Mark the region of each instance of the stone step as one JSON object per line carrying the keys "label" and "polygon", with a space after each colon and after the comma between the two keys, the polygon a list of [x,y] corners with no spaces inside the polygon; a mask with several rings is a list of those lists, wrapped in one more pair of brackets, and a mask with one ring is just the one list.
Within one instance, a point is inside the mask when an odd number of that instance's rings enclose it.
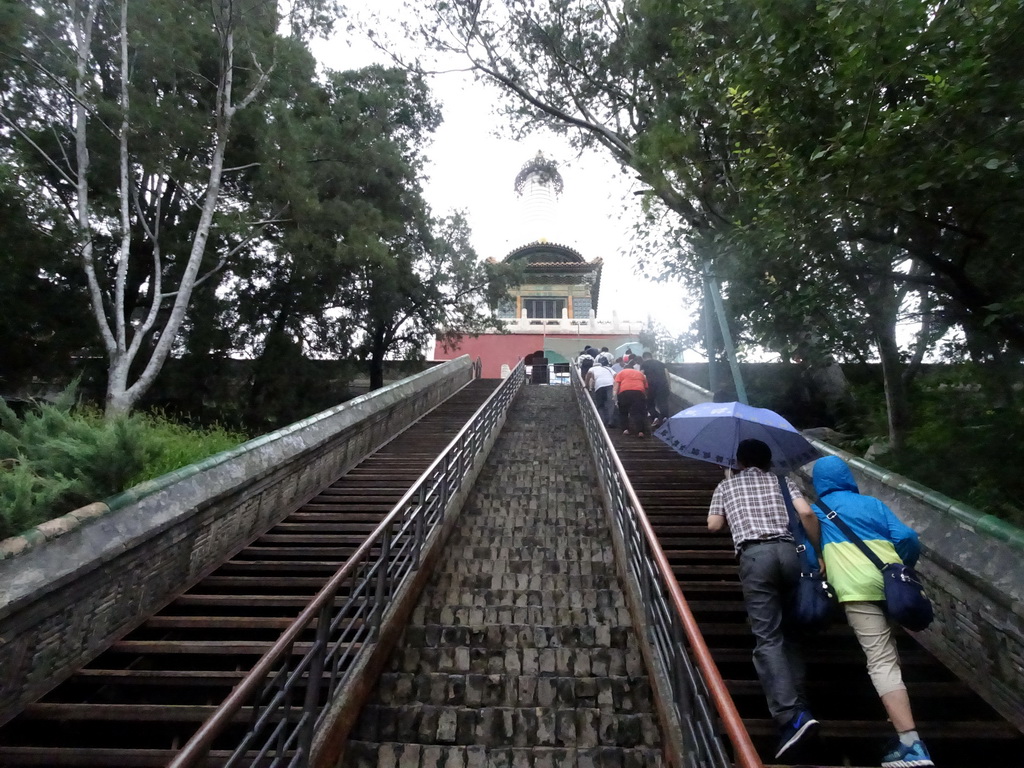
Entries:
{"label": "stone step", "polygon": [[512,675],[605,676],[640,676],[646,673],[640,649],[604,648],[545,648],[495,649],[460,647],[423,647],[403,646],[394,653],[388,663],[387,671],[419,674],[424,673]]}
{"label": "stone step", "polygon": [[582,749],[550,747],[516,748],[501,747],[424,745],[413,743],[351,741],[347,743],[344,764],[347,768],[662,768],[665,764],[661,749],[644,747],[634,748],[601,747]]}
{"label": "stone step", "polygon": [[615,563],[603,560],[599,562],[589,561],[577,562],[553,559],[539,560],[507,559],[477,559],[444,560],[434,573],[477,573],[500,574],[508,573],[529,574],[612,575],[616,574]]}
{"label": "stone step", "polygon": [[589,748],[601,746],[631,747],[654,746],[661,742],[653,713],[608,713],[596,708],[516,707],[443,707],[419,704],[396,706],[369,705],[365,707],[352,738],[366,741],[464,745],[477,745],[491,747],[558,747]]}
{"label": "stone step", "polygon": [[573,708],[584,707],[625,713],[652,712],[652,693],[647,676],[617,676],[583,677],[548,675],[502,675],[427,673],[419,674],[390,672],[380,675],[374,699],[381,705],[405,705],[418,703],[459,707],[552,707]]}
{"label": "stone step", "polygon": [[595,647],[634,648],[639,646],[631,628],[610,626],[561,626],[498,624],[476,627],[428,624],[406,626],[401,643],[406,646],[425,647],[459,646],[494,649],[517,648]]}
{"label": "stone step", "polygon": [[590,560],[600,562],[611,562],[614,557],[609,541],[595,542],[593,548],[572,540],[566,541],[565,537],[553,538],[546,544],[527,544],[520,540],[509,537],[497,537],[480,543],[453,542],[450,550],[455,556],[472,560],[528,560],[541,561],[553,559],[558,560]]}
{"label": "stone step", "polygon": [[519,541],[536,539],[545,543],[553,541],[593,541],[611,545],[606,525],[599,522],[569,521],[559,523],[539,521],[536,525],[529,523],[526,515],[518,515],[513,519],[484,524],[475,521],[464,526],[452,537],[452,541],[457,543],[467,539],[473,540],[484,539],[491,536],[499,536]]}
{"label": "stone step", "polygon": [[[472,511],[483,510],[496,504],[510,504],[514,507],[542,511],[547,503],[549,507],[563,514],[567,511],[600,507],[592,502],[597,495],[586,478],[575,477],[567,480],[564,486],[553,485],[520,466],[518,462],[510,462],[500,467],[492,467],[490,472],[485,470],[480,477],[483,484],[466,507]],[[548,463],[553,463],[549,456]],[[528,487],[520,487],[525,483]]]}
{"label": "stone step", "polygon": [[464,590],[519,591],[523,592],[552,591],[580,591],[607,590],[616,586],[616,579],[611,575],[533,574],[528,573],[512,574],[489,574],[485,573],[471,574],[445,573],[438,576],[437,580],[431,583],[431,589],[446,592],[453,589]]}
{"label": "stone step", "polygon": [[620,626],[631,626],[631,617],[626,607],[608,607],[590,608],[495,606],[482,607],[450,606],[437,607],[420,604],[414,609],[410,621],[416,624],[430,624],[461,625],[478,627],[489,624],[591,625],[610,624]]}
{"label": "stone step", "polygon": [[624,594],[618,589],[544,589],[526,590],[504,589],[458,589],[453,587],[443,591],[433,589],[421,599],[421,605],[432,607],[464,607],[484,606],[488,608],[507,607],[533,607],[583,609],[620,608],[625,606]]}
{"label": "stone step", "polygon": [[467,516],[467,523],[470,527],[487,526],[499,527],[508,526],[518,527],[529,521],[535,521],[540,526],[582,526],[588,529],[600,529],[602,525],[606,526],[607,519],[602,507],[586,504],[578,509],[571,509],[565,506],[564,502],[546,503],[541,509],[524,509],[519,501],[504,495],[489,506],[472,509],[467,506],[463,511]]}

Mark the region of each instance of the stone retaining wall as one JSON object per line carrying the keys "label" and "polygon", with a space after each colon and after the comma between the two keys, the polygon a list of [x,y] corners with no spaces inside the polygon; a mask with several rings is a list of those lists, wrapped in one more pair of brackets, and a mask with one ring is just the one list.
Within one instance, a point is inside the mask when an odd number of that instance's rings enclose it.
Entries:
{"label": "stone retaining wall", "polygon": [[347,471],[361,459],[472,379],[472,364],[466,356],[249,442],[239,448],[106,500],[111,511],[89,520],[58,537],[0,562],[0,725],[179,594]]}
{"label": "stone retaining wall", "polygon": [[[841,456],[850,465],[861,492],[883,500],[903,521],[919,533],[923,551],[917,569],[936,610],[936,619],[930,627],[914,637],[1013,724],[1024,732],[1024,567],[1024,531],[978,511],[820,441],[811,440],[823,453]],[[801,473],[805,486],[810,486],[809,472]]]}
{"label": "stone retaining wall", "polygon": [[[1024,534],[1022,530],[821,441],[811,440],[822,453],[841,456],[851,467],[861,492],[881,499],[907,524],[919,532],[923,552],[917,568],[936,609],[936,621],[925,631],[916,635],[917,640],[1017,727],[1024,732],[1024,566]],[[671,374],[672,392],[692,404],[712,400],[710,391]],[[800,473],[805,488],[811,487],[809,471]]]}
{"label": "stone retaining wall", "polygon": [[684,401],[684,407],[687,405],[695,405],[704,402],[712,402],[714,393],[702,387],[675,374],[669,373],[668,375],[671,394]]}

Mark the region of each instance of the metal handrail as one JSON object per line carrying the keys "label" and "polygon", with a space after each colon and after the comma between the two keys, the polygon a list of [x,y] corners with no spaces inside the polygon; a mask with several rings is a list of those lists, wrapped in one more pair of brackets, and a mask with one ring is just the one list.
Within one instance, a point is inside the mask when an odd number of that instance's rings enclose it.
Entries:
{"label": "metal handrail", "polygon": [[[625,545],[628,567],[639,589],[656,659],[662,666],[671,691],[673,705],[683,730],[683,761],[688,768],[763,768],[763,764],[754,746],[655,533],[636,495],[595,406],[574,365],[571,376],[598,471],[612,506],[613,517]],[[723,730],[732,746],[735,762],[729,759],[720,735]]]}
{"label": "metal handrail", "polygon": [[[193,768],[204,764],[215,741],[247,706],[253,711],[245,734],[223,767],[247,765],[305,767],[310,761],[313,738],[327,714],[334,693],[344,687],[357,660],[375,637],[385,612],[406,578],[417,568],[424,545],[444,521],[448,501],[459,492],[477,457],[526,379],[522,361],[481,406],[358,549],[331,578],[167,766],[170,768]],[[301,634],[315,631],[315,639],[308,650],[301,654],[294,648]]]}

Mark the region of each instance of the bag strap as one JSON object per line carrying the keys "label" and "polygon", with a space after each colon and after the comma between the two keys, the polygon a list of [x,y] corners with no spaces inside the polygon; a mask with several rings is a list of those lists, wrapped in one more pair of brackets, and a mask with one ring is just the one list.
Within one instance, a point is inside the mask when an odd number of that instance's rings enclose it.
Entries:
{"label": "bag strap", "polygon": [[788,486],[784,477],[780,475],[777,477],[789,519],[789,527],[792,534],[797,545],[797,552],[802,553],[810,547],[810,543],[803,525],[796,513]]}
{"label": "bag strap", "polygon": [[833,510],[819,497],[817,503],[826,513],[826,518],[832,521],[846,537],[853,544],[871,561],[874,566],[880,570],[884,570],[885,565],[881,560],[864,542],[852,529],[848,524],[839,517],[837,513]]}

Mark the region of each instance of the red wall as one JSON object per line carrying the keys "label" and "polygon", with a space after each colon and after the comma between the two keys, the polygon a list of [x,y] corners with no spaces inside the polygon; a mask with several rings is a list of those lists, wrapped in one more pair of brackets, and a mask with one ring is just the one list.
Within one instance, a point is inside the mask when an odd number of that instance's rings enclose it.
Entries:
{"label": "red wall", "polygon": [[450,360],[467,353],[474,360],[479,357],[482,361],[482,378],[501,378],[501,366],[506,363],[510,369],[515,367],[519,360],[537,351],[544,349],[546,340],[555,338],[560,339],[569,339],[577,342],[581,351],[586,342],[608,341],[603,346],[617,346],[618,339],[625,338],[619,335],[588,335],[584,341],[574,334],[560,335],[550,334],[546,336],[538,334],[485,334],[475,338],[465,336],[458,346],[450,350],[443,350],[440,342],[435,342],[434,360]]}

